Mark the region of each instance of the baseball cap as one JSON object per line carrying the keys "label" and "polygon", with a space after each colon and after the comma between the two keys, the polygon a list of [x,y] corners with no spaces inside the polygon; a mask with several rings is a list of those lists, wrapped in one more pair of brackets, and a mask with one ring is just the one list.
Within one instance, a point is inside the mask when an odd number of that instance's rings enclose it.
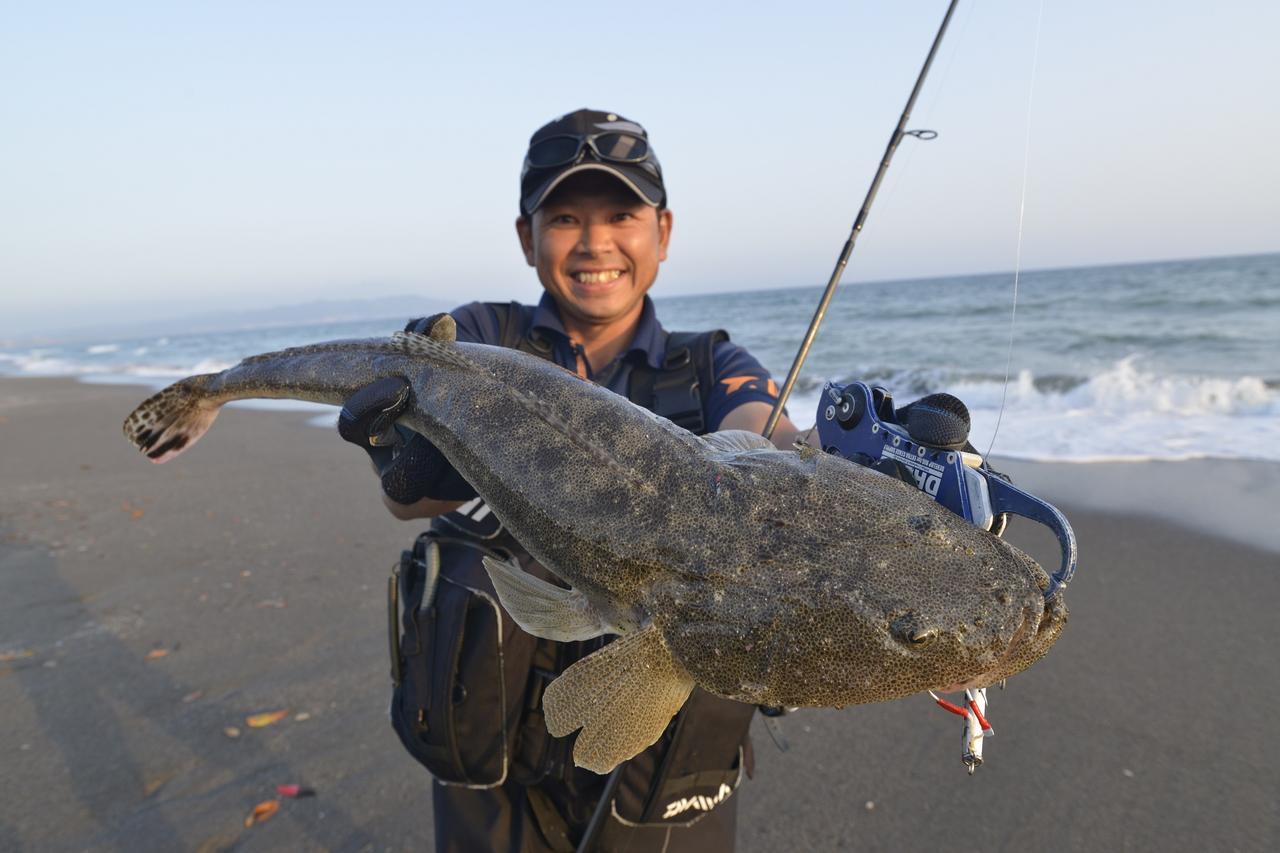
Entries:
{"label": "baseball cap", "polygon": [[660,165],[649,143],[645,129],[639,124],[613,113],[584,108],[557,118],[537,130],[531,138],[521,174],[521,213],[530,217],[553,190],[570,176],[584,171],[597,170],[613,175],[633,191],[644,203],[657,207],[665,202],[666,194]]}

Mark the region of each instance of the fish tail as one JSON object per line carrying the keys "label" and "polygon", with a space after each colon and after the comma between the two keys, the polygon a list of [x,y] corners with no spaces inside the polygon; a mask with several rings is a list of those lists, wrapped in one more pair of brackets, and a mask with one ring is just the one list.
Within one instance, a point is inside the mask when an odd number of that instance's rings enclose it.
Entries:
{"label": "fish tail", "polygon": [[142,402],[126,419],[123,426],[126,437],[153,462],[162,463],[178,455],[195,442],[208,430],[218,413],[220,406],[204,389],[217,374],[206,374],[189,377],[171,385]]}

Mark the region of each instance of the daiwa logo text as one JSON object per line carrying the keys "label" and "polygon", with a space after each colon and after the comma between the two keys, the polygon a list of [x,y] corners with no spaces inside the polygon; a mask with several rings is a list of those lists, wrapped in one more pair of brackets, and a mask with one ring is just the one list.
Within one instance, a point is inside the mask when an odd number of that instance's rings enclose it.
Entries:
{"label": "daiwa logo text", "polygon": [[709,811],[717,805],[727,799],[734,791],[726,784],[722,783],[716,796],[710,797],[703,795],[677,799],[667,804],[664,814],[662,819],[670,819],[692,809],[698,809],[702,811]]}
{"label": "daiwa logo text", "polygon": [[882,453],[882,457],[890,457],[902,463],[910,470],[916,481],[918,488],[936,499],[941,484],[942,476],[945,470],[944,466],[935,462],[915,456],[892,446],[885,446]]}

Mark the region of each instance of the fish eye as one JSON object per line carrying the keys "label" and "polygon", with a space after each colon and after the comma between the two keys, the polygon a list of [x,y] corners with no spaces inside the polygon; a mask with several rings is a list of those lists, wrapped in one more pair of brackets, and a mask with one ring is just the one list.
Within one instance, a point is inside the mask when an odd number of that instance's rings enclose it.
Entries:
{"label": "fish eye", "polygon": [[921,618],[915,612],[909,612],[901,615],[891,621],[889,626],[890,632],[899,642],[918,649],[928,645],[939,635],[938,627],[929,625],[927,621]]}
{"label": "fish eye", "polygon": [[938,631],[930,629],[931,630],[916,630],[911,632],[909,640],[913,646],[920,647],[927,645],[935,639]]}

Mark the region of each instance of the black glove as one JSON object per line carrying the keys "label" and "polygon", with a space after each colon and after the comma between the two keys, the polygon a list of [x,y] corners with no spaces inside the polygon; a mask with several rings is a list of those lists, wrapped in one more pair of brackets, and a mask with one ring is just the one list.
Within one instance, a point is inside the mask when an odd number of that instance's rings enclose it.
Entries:
{"label": "black glove", "polygon": [[467,500],[476,496],[475,492],[434,445],[420,435],[395,425],[395,420],[410,403],[411,388],[407,380],[399,377],[388,377],[376,381],[359,390],[348,399],[339,415],[338,430],[342,438],[365,449],[380,474],[384,493],[392,500],[405,505],[412,504],[423,498],[442,500]]}
{"label": "black glove", "polygon": [[400,435],[393,427],[396,419],[409,404],[411,388],[407,380],[401,377],[389,377],[375,381],[356,392],[345,402],[338,419],[338,431],[342,438],[365,449],[380,472],[393,461],[395,446],[400,443]]}

